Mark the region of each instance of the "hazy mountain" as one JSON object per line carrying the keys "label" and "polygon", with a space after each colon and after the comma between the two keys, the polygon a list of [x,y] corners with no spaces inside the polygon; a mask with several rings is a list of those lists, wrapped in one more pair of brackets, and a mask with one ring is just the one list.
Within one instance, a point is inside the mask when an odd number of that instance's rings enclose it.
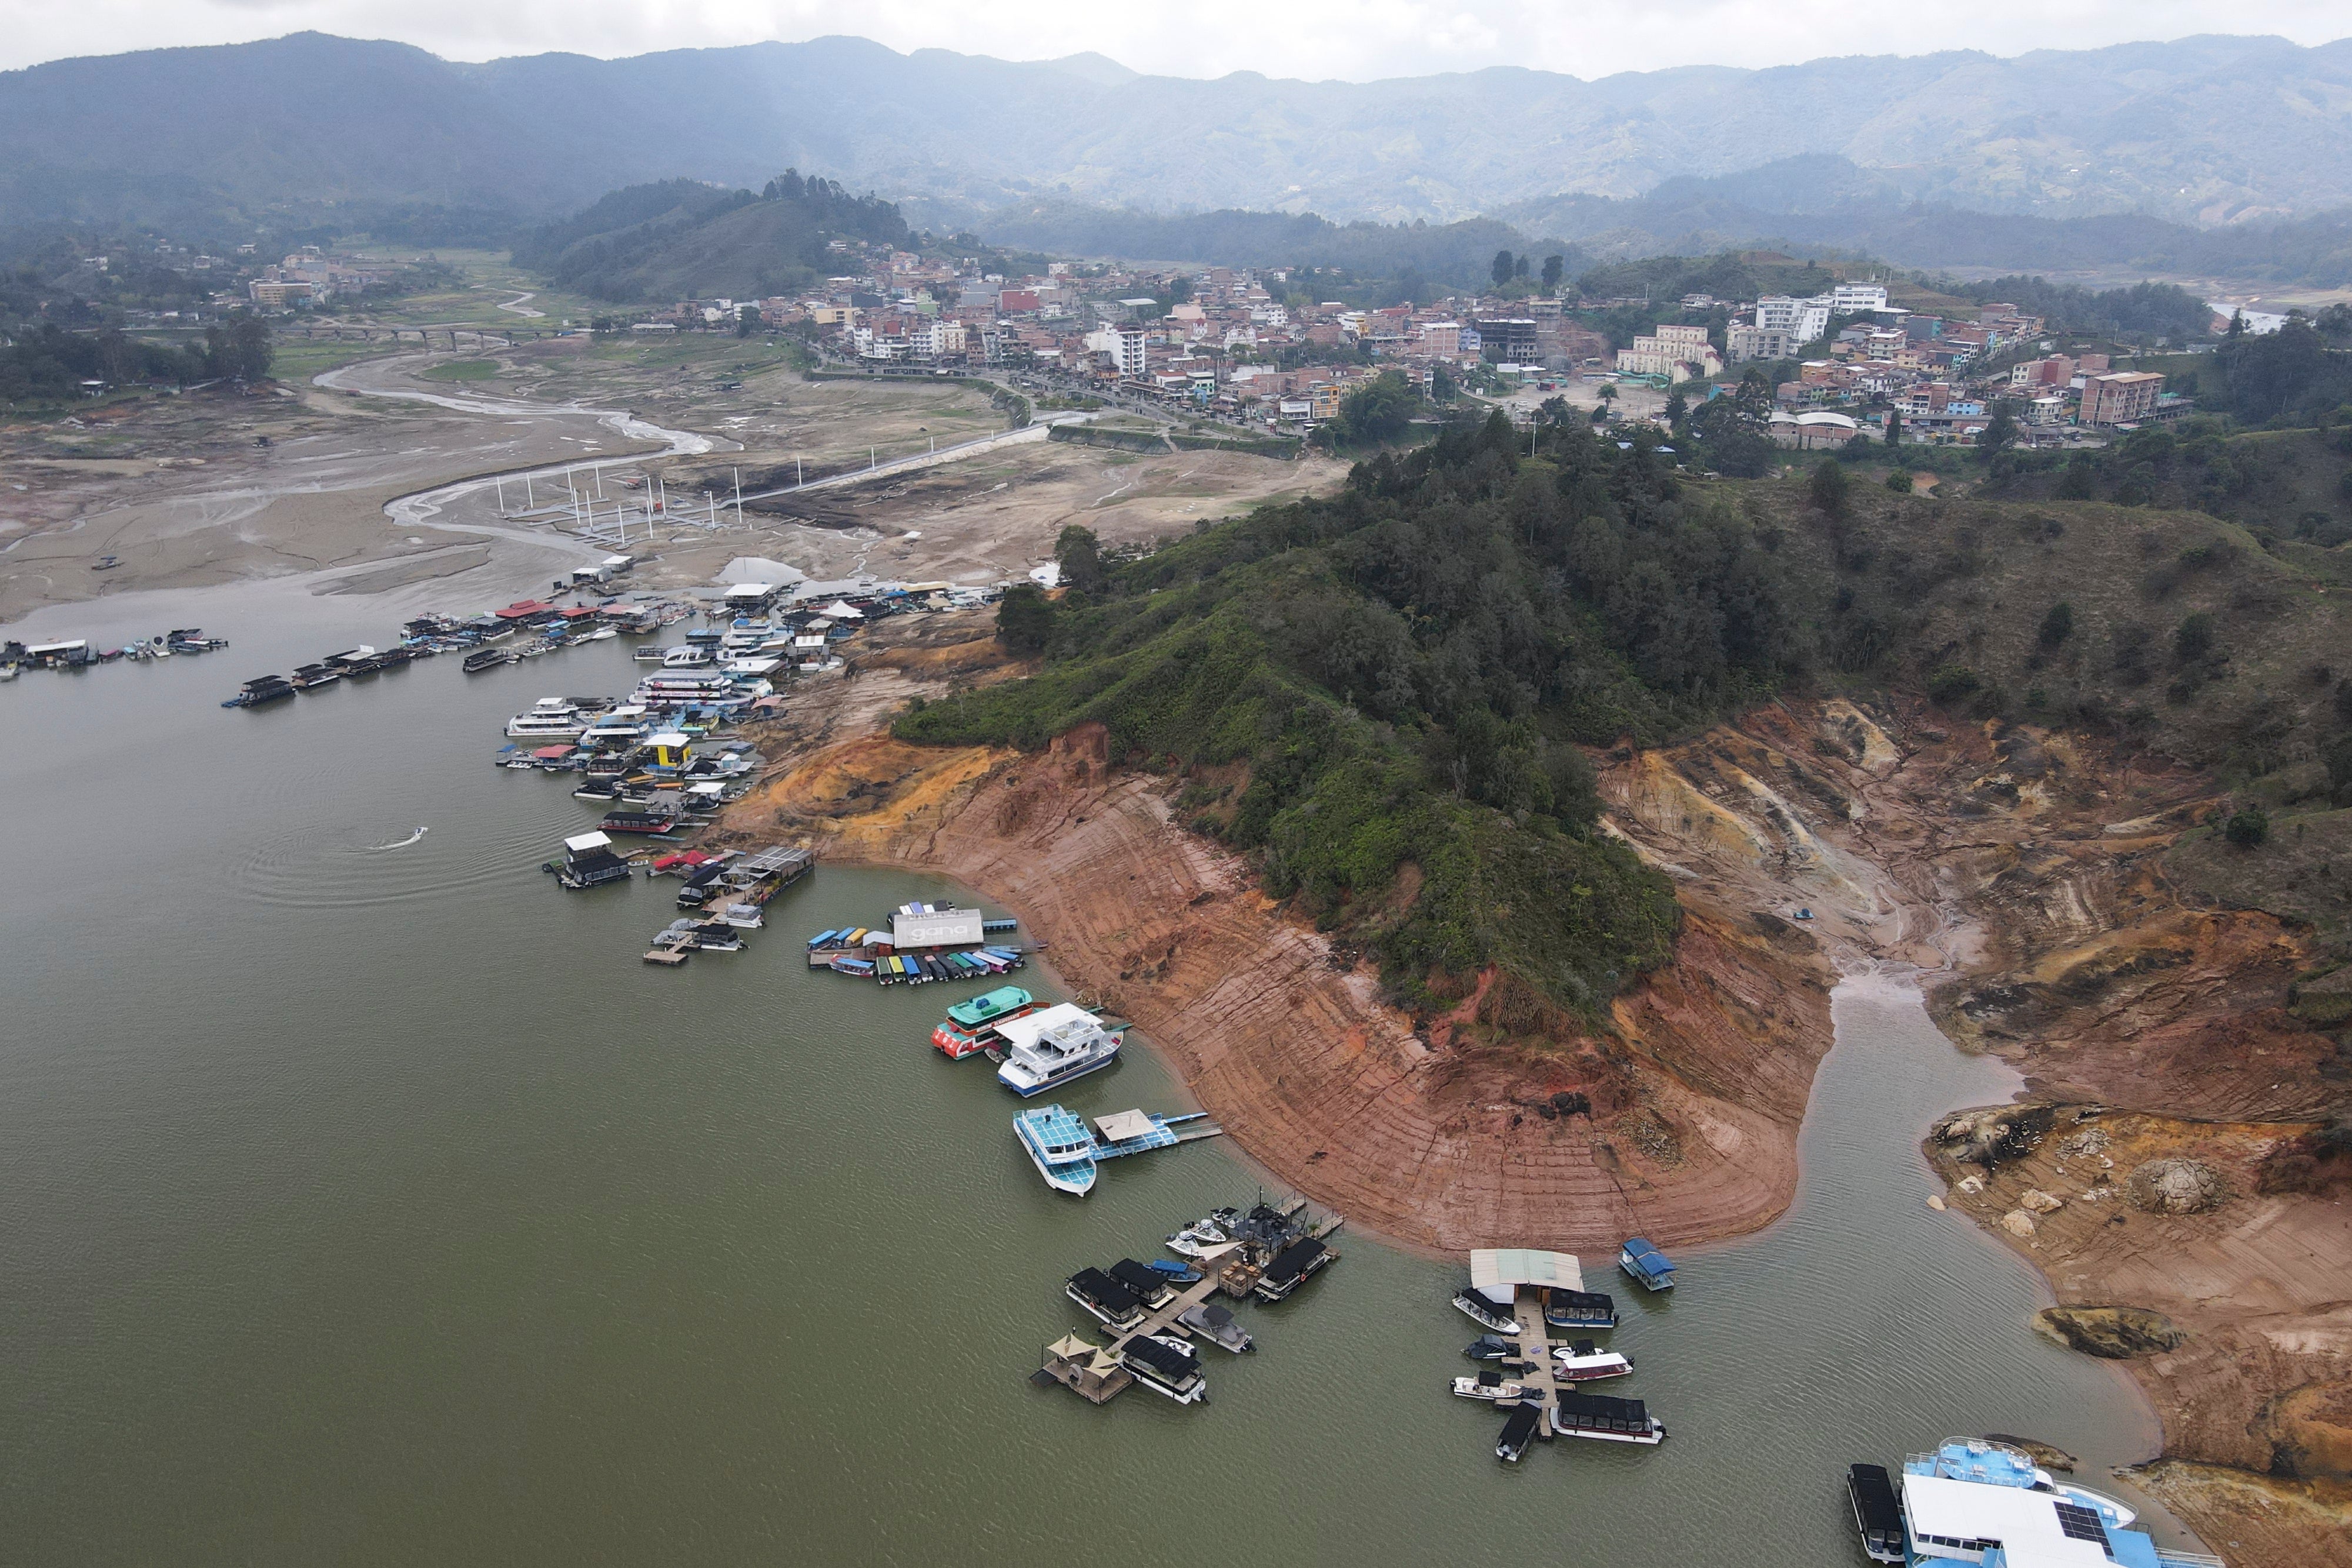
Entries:
{"label": "hazy mountain", "polygon": [[[906,56],[853,37],[656,54],[607,62],[562,54],[457,65],[406,47],[306,34],[254,45],[79,58],[0,75],[0,213],[17,222],[76,211],[123,217],[204,200],[236,208],[289,204],[361,214],[380,204],[493,204],[539,215],[571,209],[615,186],[685,174],[753,188],[789,165],[894,198],[929,193],[971,212],[1043,196],[1160,212],[1242,207],[1390,221],[1462,218],[1562,193],[1633,197],[1681,176],[1709,177],[1814,153],[1848,159],[1877,196],[2056,216],[2136,209],[2206,224],[2352,204],[2352,39],[2308,49],[2275,38],[2205,37],[2002,59],[1973,52],[1833,58],[1769,70],[1689,68],[1586,80],[1512,68],[1360,84],[1279,80],[1241,72],[1211,82],[1139,75],[1096,55],[1024,65],[928,49]],[[1740,203],[1769,213],[1781,195],[1742,185]]]}

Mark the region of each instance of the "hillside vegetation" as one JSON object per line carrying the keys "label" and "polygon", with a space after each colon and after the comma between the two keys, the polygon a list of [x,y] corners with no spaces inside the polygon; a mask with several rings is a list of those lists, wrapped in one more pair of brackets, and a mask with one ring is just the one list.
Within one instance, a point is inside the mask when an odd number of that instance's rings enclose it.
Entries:
{"label": "hillside vegetation", "polygon": [[1499,420],[1451,429],[1433,445],[1359,464],[1344,491],[1207,528],[1139,559],[1106,565],[1081,529],[1065,540],[1065,597],[1012,593],[999,621],[1007,644],[1045,657],[1043,674],[912,710],[897,726],[909,741],[1037,746],[1081,723],[1106,726],[1114,758],[1178,774],[1189,824],[1257,857],[1268,889],[1377,956],[1397,998],[1423,1009],[1452,1003],[1489,967],[1496,973],[1480,1017],[1525,1040],[1559,1039],[1588,1026],[1615,991],[1668,956],[1677,915],[1665,882],[1601,834],[1583,746],[1662,742],[1798,686],[1929,701],[1946,722],[2077,727],[2228,770],[2251,789],[2325,807],[2333,783],[2326,760],[2352,727],[2352,622],[2314,574],[2266,553],[2244,528],[2204,515],[2081,502],[1940,501],[1807,480],[1692,483],[1669,470],[1645,437],[1622,448],[1574,417],[1546,423],[1536,447]]}
{"label": "hillside vegetation", "polygon": [[756,298],[805,286],[823,274],[832,239],[854,239],[903,246],[909,234],[894,204],[849,193],[837,184],[787,170],[756,194],[749,190],[726,191],[685,179],[615,190],[567,220],[530,231],[514,246],[515,264],[544,272],[557,286],[617,303],[718,297]]}

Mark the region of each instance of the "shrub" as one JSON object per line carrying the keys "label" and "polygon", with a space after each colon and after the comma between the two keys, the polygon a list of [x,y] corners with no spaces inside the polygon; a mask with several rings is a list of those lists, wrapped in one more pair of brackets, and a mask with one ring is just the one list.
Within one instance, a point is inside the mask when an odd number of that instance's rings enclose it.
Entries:
{"label": "shrub", "polygon": [[1914,477],[1908,471],[1895,470],[1888,474],[1885,481],[1885,487],[1894,493],[1906,495],[1913,493],[1915,486]]}
{"label": "shrub", "polygon": [[2267,812],[2256,804],[2239,810],[2227,820],[2224,828],[2224,835],[2231,843],[2243,849],[2251,849],[2260,846],[2268,838],[2270,823]]}
{"label": "shrub", "polygon": [[1927,691],[1930,698],[1941,705],[1952,705],[1977,691],[1980,685],[1979,678],[1973,670],[1962,665],[1947,664],[1933,672],[1927,680]]}
{"label": "shrub", "polygon": [[2197,611],[2185,617],[2176,628],[2173,638],[2173,650],[2176,660],[2185,664],[2206,658],[2215,648],[2215,622],[2211,613]]}
{"label": "shrub", "polygon": [[2072,634],[2074,628],[2074,615],[2070,601],[2061,600],[2053,605],[2041,622],[2037,634],[2037,642],[2043,649],[2053,649],[2063,643]]}

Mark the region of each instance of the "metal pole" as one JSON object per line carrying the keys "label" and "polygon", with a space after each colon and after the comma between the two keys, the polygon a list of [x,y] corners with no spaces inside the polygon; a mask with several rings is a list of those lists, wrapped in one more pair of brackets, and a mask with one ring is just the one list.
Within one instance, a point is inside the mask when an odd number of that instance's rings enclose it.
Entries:
{"label": "metal pole", "polygon": [[796,470],[796,488],[805,486],[803,461],[797,455],[795,459]]}
{"label": "metal pole", "polygon": [[502,517],[509,516],[503,494],[502,476],[498,481],[499,509]]}
{"label": "metal pole", "polygon": [[596,499],[601,502],[605,498],[602,485],[602,467],[600,464],[593,468],[596,480]]}
{"label": "metal pole", "polygon": [[524,475],[526,486],[526,512],[535,509],[535,503],[531,496],[530,476],[528,472]]}

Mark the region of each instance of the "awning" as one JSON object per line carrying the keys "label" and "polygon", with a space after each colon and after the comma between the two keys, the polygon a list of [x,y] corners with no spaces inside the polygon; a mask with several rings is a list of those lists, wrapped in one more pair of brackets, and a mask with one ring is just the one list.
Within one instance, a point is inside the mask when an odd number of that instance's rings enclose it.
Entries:
{"label": "awning", "polygon": [[1483,1292],[1511,1289],[1521,1284],[1563,1288],[1581,1291],[1583,1285],[1579,1259],[1570,1254],[1526,1249],[1474,1249],[1470,1255],[1471,1284]]}
{"label": "awning", "polygon": [[609,849],[614,841],[603,831],[593,831],[580,836],[564,839],[563,843],[568,852],[581,852],[600,849]]}
{"label": "awning", "polygon": [[1070,1333],[1046,1346],[1049,1353],[1058,1357],[1073,1360],[1101,1353],[1102,1347],[1075,1333]]}
{"label": "awning", "polygon": [[1149,1115],[1138,1108],[1097,1117],[1096,1124],[1102,1137],[1111,1142],[1122,1142],[1147,1135],[1155,1131],[1156,1125]]}

